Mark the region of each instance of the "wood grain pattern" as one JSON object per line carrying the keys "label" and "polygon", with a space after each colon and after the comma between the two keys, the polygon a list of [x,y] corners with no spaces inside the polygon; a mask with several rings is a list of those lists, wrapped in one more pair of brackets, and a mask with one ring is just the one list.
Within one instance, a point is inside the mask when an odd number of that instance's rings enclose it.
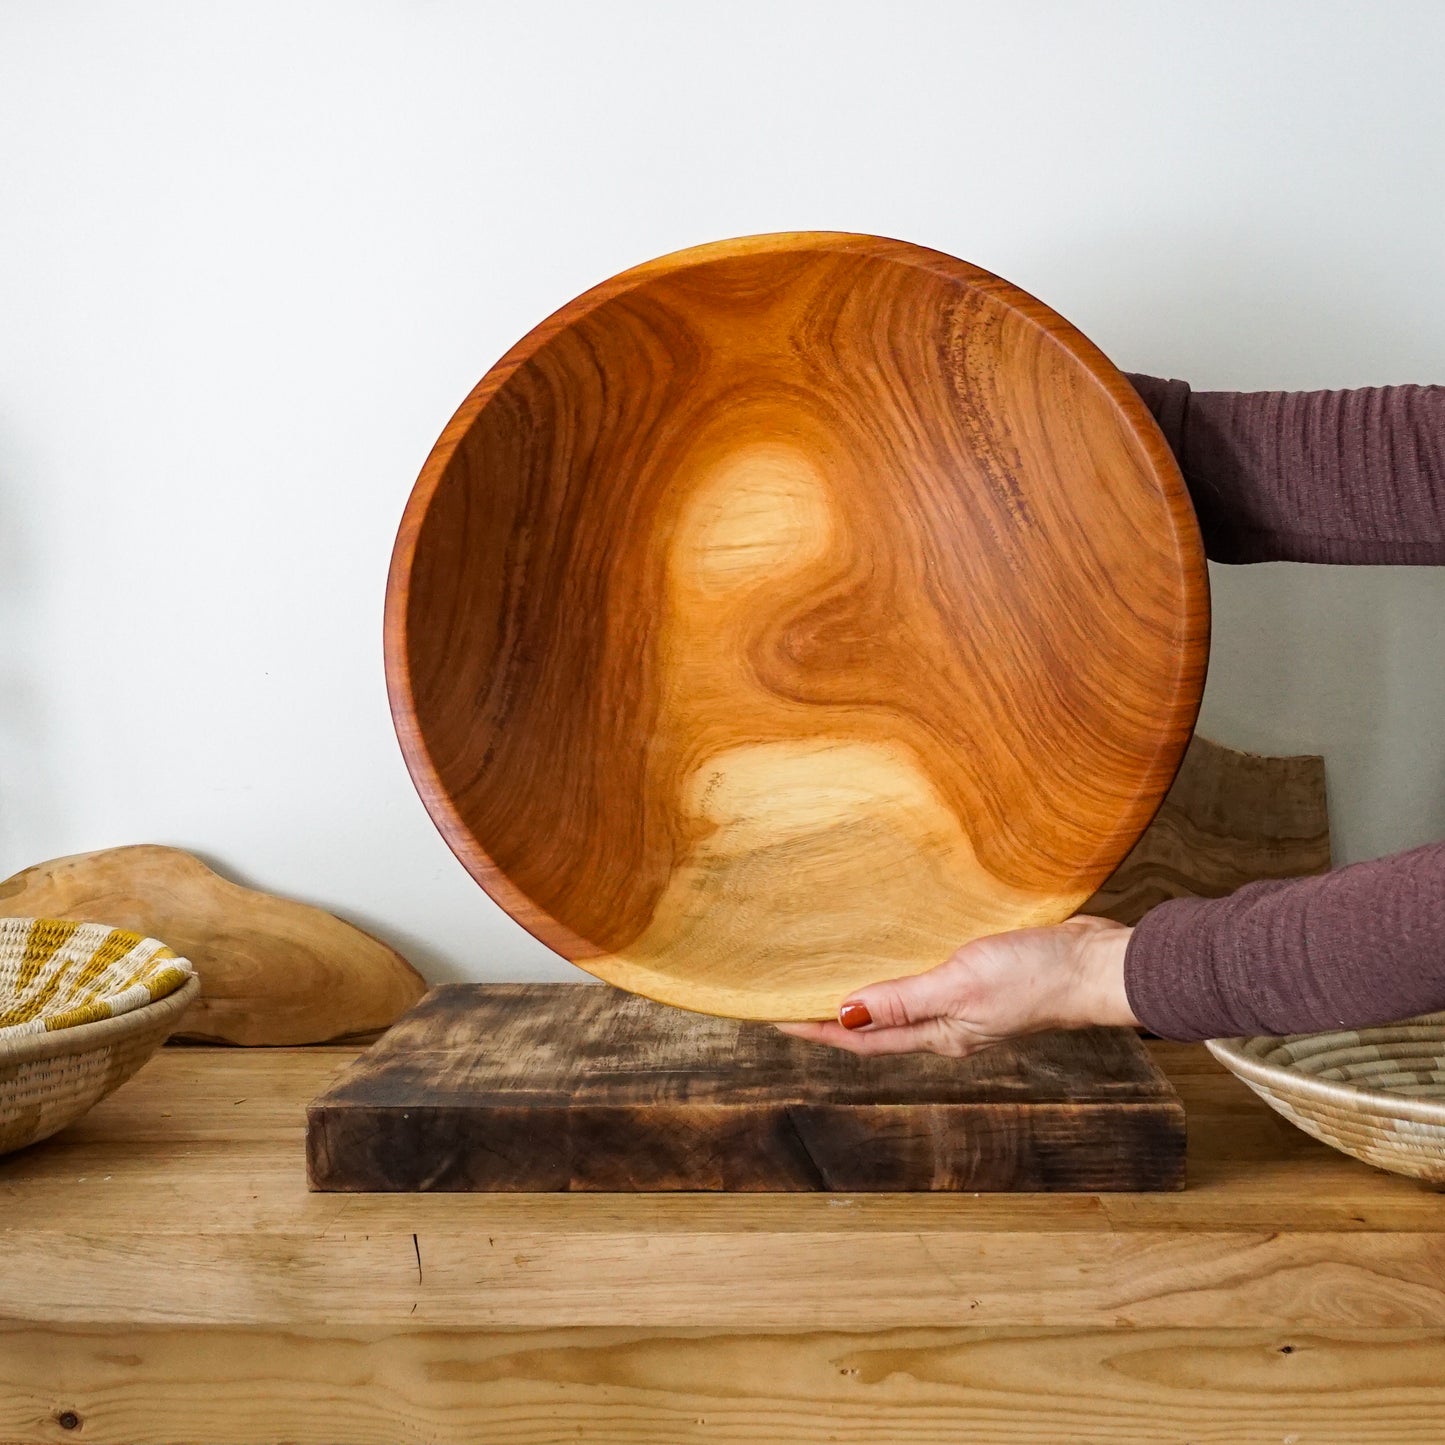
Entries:
{"label": "wood grain pattern", "polygon": [[[1135,1042],[1105,1032],[1021,1041],[963,1065],[931,1057],[871,1062],[815,1050],[767,1031],[656,1007],[606,990],[525,986],[441,989],[367,1054],[311,1108],[308,1144],[313,1185],[322,1189],[710,1189],[1153,1188],[1182,1184],[1183,1123],[1176,1100],[1158,1093]],[[1196,736],[1164,805],[1140,842],[1089,906],[1129,922],[1167,896],[1217,896],[1253,879],[1321,872],[1329,863],[1329,828],[1322,759],[1264,757],[1238,752]]]}
{"label": "wood grain pattern", "polygon": [[135,845],[60,858],[23,870],[0,884],[0,916],[53,916],[105,923],[157,938],[191,961],[202,981],[202,994],[175,1037],[249,1045],[307,1044],[371,1032],[389,1026],[425,993],[425,982],[398,953],[368,934],[318,908],[240,886],[219,876],[189,853],[155,845]]}
{"label": "wood grain pattern", "polygon": [[1177,466],[1142,403],[1102,355],[1052,311],[998,278],[940,253],[869,236],[809,234],[750,238],[669,256],[612,279],[545,321],[490,371],[450,423],[421,473],[398,534],[386,604],[387,677],[401,746],[425,803],[455,853],[496,900],[550,946],[613,984],[700,1011],[754,1018],[827,1017],[851,987],[937,964],[971,936],[1067,916],[1095,891],[1137,839],[1172,780],[1197,713],[1207,646],[1207,589],[1198,533]]}
{"label": "wood grain pattern", "polygon": [[175,1441],[224,1441],[228,1445],[550,1445],[573,1438],[596,1445],[676,1445],[683,1441],[956,1445],[958,1441],[1122,1445],[1211,1440],[1238,1445],[1437,1445],[1445,1399],[1445,1337],[1438,1331],[1095,1330],[1091,1331],[893,1330],[879,1333],[567,1330],[491,1334],[470,1331],[242,1330],[0,1327],[0,1439],[20,1445],[52,1445],[69,1431],[93,1445],[168,1445]]}
{"label": "wood grain pattern", "polygon": [[1123,862],[1082,910],[1132,925],[1156,904],[1180,896],[1221,897],[1253,881],[1316,875],[1330,869],[1331,845],[1324,762],[1319,756],[1264,756],[1233,750],[1195,734],[1178,775],[1156,817]]}
{"label": "wood grain pattern", "polygon": [[357,1054],[343,1048],[258,1051],[169,1047],[76,1125],[36,1149],[0,1160],[0,1318],[56,1325],[499,1331],[566,1328],[858,1331],[916,1328],[1445,1330],[1445,1197],[1348,1159],[1287,1125],[1197,1046],[1151,1043],[1190,1115],[1188,1191],[1114,1195],[528,1195],[472,1194],[338,1195],[308,1193],[304,1165],[305,1104]]}
{"label": "wood grain pattern", "polygon": [[1055,1032],[1005,1044],[964,1062],[927,1055],[872,1060],[809,1045],[766,1026],[697,1016],[612,989],[582,984],[452,984],[435,989],[308,1109],[308,1169],[312,1188],[334,1191],[477,1190],[834,1190],[1136,1190],[1184,1187],[1185,1122],[1182,1106],[1131,1029]]}

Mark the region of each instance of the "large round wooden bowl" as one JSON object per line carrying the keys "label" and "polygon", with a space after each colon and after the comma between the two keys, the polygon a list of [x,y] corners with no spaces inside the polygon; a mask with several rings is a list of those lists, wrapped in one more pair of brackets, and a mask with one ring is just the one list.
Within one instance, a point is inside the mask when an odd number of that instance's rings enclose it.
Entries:
{"label": "large round wooden bowl", "polygon": [[399,741],[424,802],[453,851],[494,899],[551,948],[611,983],[702,1012],[777,1019],[828,1016],[853,987],[937,965],[973,936],[1065,918],[1106,878],[1146,826],[1174,775],[1197,714],[1207,651],[1207,579],[1195,520],[1174,459],[1137,394],[1096,348],[1044,305],[999,278],[939,252],[871,236],[822,233],[752,237],[689,250],[632,269],[577,298],[519,342],[468,396],[428,458],[400,524],[387,595],[386,670]]}

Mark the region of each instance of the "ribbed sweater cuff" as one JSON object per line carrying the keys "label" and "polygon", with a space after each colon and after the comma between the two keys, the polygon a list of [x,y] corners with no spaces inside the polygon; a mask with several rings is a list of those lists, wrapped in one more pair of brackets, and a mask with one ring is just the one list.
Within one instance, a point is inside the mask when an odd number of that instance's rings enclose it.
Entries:
{"label": "ribbed sweater cuff", "polygon": [[1208,960],[1209,909],[1214,900],[1176,899],[1156,906],[1135,926],[1126,951],[1124,966],[1124,989],[1132,1012],[1145,1028],[1163,1038],[1191,1042],[1231,1034],[1231,1012],[1220,994],[1214,970],[1205,966]]}

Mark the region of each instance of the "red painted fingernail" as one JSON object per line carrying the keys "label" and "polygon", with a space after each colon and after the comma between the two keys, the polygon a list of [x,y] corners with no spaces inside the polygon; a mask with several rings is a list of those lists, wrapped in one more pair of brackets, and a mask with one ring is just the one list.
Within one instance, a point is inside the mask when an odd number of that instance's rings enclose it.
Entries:
{"label": "red painted fingernail", "polygon": [[839,1020],[844,1027],[854,1031],[872,1025],[871,1015],[868,1009],[863,1003],[855,1001],[844,1002],[839,1011]]}

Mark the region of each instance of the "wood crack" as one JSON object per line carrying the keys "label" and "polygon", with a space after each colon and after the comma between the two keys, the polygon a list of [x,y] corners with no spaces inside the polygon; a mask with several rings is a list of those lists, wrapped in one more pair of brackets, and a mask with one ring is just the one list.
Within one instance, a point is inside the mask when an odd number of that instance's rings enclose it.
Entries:
{"label": "wood crack", "polygon": [[828,1191],[831,1187],[824,1171],[818,1162],[799,1128],[794,1109],[786,1108],[782,1111],[784,1121],[796,1144],[808,1177],[809,1187],[815,1190]]}

